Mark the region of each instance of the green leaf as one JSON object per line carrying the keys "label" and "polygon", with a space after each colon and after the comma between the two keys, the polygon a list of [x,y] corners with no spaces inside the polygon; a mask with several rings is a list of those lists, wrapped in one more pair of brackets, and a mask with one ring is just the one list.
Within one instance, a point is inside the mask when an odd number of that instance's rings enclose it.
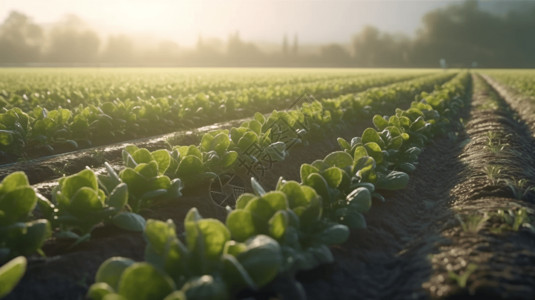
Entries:
{"label": "green leaf", "polygon": [[211,143],[211,149],[209,150],[214,150],[218,153],[222,153],[227,150],[230,144],[230,140],[228,136],[228,134],[222,133],[218,133],[214,138]]}
{"label": "green leaf", "polygon": [[233,238],[237,241],[244,241],[250,237],[254,235],[258,234],[255,227],[253,219],[253,215],[248,211],[240,209],[233,211],[229,213],[226,220],[226,224]]}
{"label": "green leaf", "polygon": [[175,224],[170,219],[166,222],[161,221],[157,220],[149,219],[148,221],[147,219],[144,235],[148,243],[154,248],[161,252],[166,248],[168,243],[170,239],[176,238],[176,233]]}
{"label": "green leaf", "polygon": [[19,172],[14,172],[5,177],[0,184],[0,192],[1,194],[8,193],[17,189],[24,187],[28,187],[29,183],[26,175],[24,172],[18,171]]}
{"label": "green leaf", "polygon": [[382,148],[384,147],[384,143],[379,134],[375,129],[371,128],[368,128],[363,132],[362,137],[362,143],[365,144],[370,142],[374,142],[376,143]]}
{"label": "green leaf", "polygon": [[354,151],[354,156],[353,160],[356,161],[363,157],[368,156],[369,156],[367,151],[365,147],[363,146],[357,146]]}
{"label": "green leaf", "polygon": [[258,112],[257,111],[254,115],[254,119],[260,123],[263,124],[265,121],[265,116]]}
{"label": "green leaf", "polygon": [[376,128],[381,131],[385,129],[388,125],[388,121],[383,118],[383,117],[379,115],[375,115],[373,118],[373,123]]}
{"label": "green leaf", "polygon": [[51,226],[48,220],[39,219],[30,222],[24,223],[25,227],[22,234],[17,236],[16,239],[17,246],[12,248],[17,249],[20,254],[29,255],[33,254],[36,250],[40,249],[46,240],[52,235],[52,231]]}
{"label": "green leaf", "polygon": [[322,172],[323,178],[326,180],[330,187],[334,188],[338,188],[341,183],[343,179],[343,170],[339,168],[335,167],[332,167],[327,169]]}
{"label": "green leaf", "polygon": [[370,209],[372,204],[372,200],[370,190],[364,187],[360,187],[350,192],[352,193],[348,194],[346,198],[349,203],[349,205],[355,209],[359,212],[366,212]]}
{"label": "green leaf", "polygon": [[315,173],[319,173],[319,169],[309,164],[305,164],[307,163],[303,164],[302,164],[300,168],[300,174],[301,182],[303,182],[304,183],[310,174]]}
{"label": "green leaf", "polygon": [[201,173],[203,170],[203,164],[202,162],[198,157],[194,156],[186,156],[180,161],[177,172],[177,177],[184,179],[185,178],[193,177],[197,174]]}
{"label": "green leaf", "polygon": [[122,184],[117,185],[114,189],[110,194],[107,201],[110,206],[118,209],[122,209],[126,204],[128,200],[128,186],[124,183],[120,183]]}
{"label": "green leaf", "polygon": [[141,216],[137,214],[129,212],[122,212],[112,217],[112,223],[116,226],[123,229],[136,232],[143,232],[145,225],[145,219]]}
{"label": "green leaf", "polygon": [[236,209],[244,209],[251,200],[258,198],[259,197],[255,195],[250,193],[242,193],[238,198],[236,202]]}
{"label": "green leaf", "polygon": [[309,175],[304,184],[305,184],[313,188],[324,200],[324,201],[328,201],[332,200],[330,198],[328,184],[326,180],[321,175],[317,173],[314,173]]}
{"label": "green leaf", "polygon": [[146,179],[138,173],[133,169],[129,168],[127,168],[122,170],[119,174],[120,177],[123,182],[127,184],[128,188],[130,194],[134,195],[138,195],[138,194],[146,189]]}
{"label": "green leaf", "polygon": [[212,146],[212,142],[214,138],[211,134],[208,133],[203,135],[201,140],[200,147],[203,152],[208,152],[211,150],[213,150]]}
{"label": "green leaf", "polygon": [[274,239],[264,235],[258,235],[245,242],[247,246],[247,250],[241,253],[236,257],[251,277],[257,286],[263,286],[265,285],[274,279],[282,265],[282,258],[280,246]]}
{"label": "green leaf", "polygon": [[159,175],[157,162],[153,161],[148,162],[150,163],[141,163],[137,165],[137,166],[133,169],[142,176],[146,178],[151,178],[155,177]]}
{"label": "green leaf", "polygon": [[37,202],[37,198],[34,190],[30,187],[21,187],[17,189],[8,188],[9,192],[0,194],[0,210],[4,214],[0,213],[0,225],[7,225],[15,222],[22,221],[29,215],[34,208]]}
{"label": "green leaf", "polygon": [[355,212],[356,213],[349,213],[341,218],[342,223],[346,225],[351,229],[363,229],[367,227],[365,219],[363,215]]}
{"label": "green leaf", "polygon": [[406,173],[398,171],[391,171],[388,175],[379,177],[376,184],[376,189],[391,190],[395,190],[404,189],[408,185],[409,181],[409,175]]}
{"label": "green leaf", "polygon": [[198,225],[204,239],[205,249],[205,255],[208,259],[215,260],[219,259],[226,243],[230,238],[230,233],[226,226],[218,220],[214,219],[204,219],[199,221],[198,220]]}
{"label": "green leaf", "polygon": [[222,276],[227,284],[231,290],[236,291],[240,291],[247,287],[253,290],[259,289],[256,284],[245,269],[237,259],[233,255],[224,254],[222,258]]}
{"label": "green leaf", "polygon": [[95,278],[95,283],[105,283],[114,290],[117,290],[119,287],[119,281],[123,273],[127,268],[135,263],[134,261],[128,258],[120,257],[113,257],[108,259],[102,263],[97,271]]}
{"label": "green leaf", "polygon": [[230,151],[226,153],[225,153],[223,157],[222,156],[221,167],[225,169],[229,168],[237,161],[238,157],[238,153],[234,151]]}
{"label": "green leaf", "polygon": [[262,125],[259,121],[255,120],[251,120],[249,123],[249,128],[255,132],[257,134],[261,134],[262,126]]}
{"label": "green leaf", "polygon": [[258,196],[261,196],[265,194],[266,193],[265,191],[258,181],[253,177],[251,177],[251,184],[254,191]]}
{"label": "green leaf", "polygon": [[91,286],[88,292],[87,297],[93,300],[103,300],[106,295],[110,295],[114,293],[116,291],[106,283],[102,282],[98,282],[91,285]]}
{"label": "green leaf", "polygon": [[368,179],[368,180],[373,182],[374,176],[374,172],[376,165],[375,161],[372,157],[368,156],[364,157],[362,157],[356,161],[354,166],[353,169],[357,176],[359,176],[364,179]]}
{"label": "green leaf", "polygon": [[153,159],[151,154],[147,149],[143,148],[141,148],[132,153],[132,157],[137,164],[146,163],[148,163],[152,161]]}
{"label": "green leaf", "polygon": [[282,185],[280,190],[285,194],[288,201],[289,207],[292,208],[302,206],[306,206],[309,202],[309,200],[302,189],[302,186],[298,183],[294,181],[288,181]]}
{"label": "green leaf", "polygon": [[350,144],[344,139],[340,137],[336,139],[338,140],[337,141],[339,145],[342,150],[350,150],[351,148]]}
{"label": "green leaf", "polygon": [[13,131],[9,130],[0,130],[0,145],[4,146],[8,146],[13,142],[15,138],[13,137],[14,133]]}
{"label": "green leaf", "polygon": [[285,194],[279,191],[272,191],[263,195],[262,198],[263,199],[267,201],[272,209],[276,211],[279,210],[284,210],[288,208],[288,202]]}
{"label": "green leaf", "polygon": [[158,270],[148,263],[136,263],[125,269],[121,277],[118,290],[119,294],[127,299],[137,299],[141,300],[162,299],[175,290],[175,286],[171,278],[170,278]]}
{"label": "green leaf", "polygon": [[98,192],[93,189],[86,187],[82,187],[77,191],[71,199],[71,204],[68,210],[74,214],[78,214],[82,215],[88,212],[100,210],[104,207],[103,199],[99,198]]}
{"label": "green leaf", "polygon": [[250,212],[253,216],[253,220],[256,230],[260,233],[266,233],[267,229],[267,225],[268,221],[276,211],[271,205],[268,201],[262,198],[257,198],[250,201],[245,208],[245,210]]}
{"label": "green leaf", "polygon": [[187,299],[192,300],[200,299],[198,300],[204,299],[225,300],[229,298],[228,292],[226,286],[221,280],[210,275],[203,275],[203,276],[194,278],[185,283],[182,289]]}
{"label": "green leaf", "polygon": [[347,167],[351,167],[351,166],[353,162],[353,158],[347,152],[341,151],[336,151],[329,154],[324,158],[324,162],[330,166],[331,167],[337,167],[343,169]]}
{"label": "green leaf", "polygon": [[237,144],[239,148],[243,151],[247,150],[249,147],[258,142],[258,138],[257,134],[252,131],[248,131],[240,138]]}
{"label": "green leaf", "polygon": [[404,139],[403,138],[401,135],[395,137],[390,140],[388,145],[388,149],[393,149],[397,150],[400,149],[403,144]]}
{"label": "green leaf", "polygon": [[1,298],[9,294],[15,287],[23,276],[26,270],[27,265],[27,261],[25,257],[20,256],[13,259],[1,267],[0,268],[0,298]]}
{"label": "green leaf", "polygon": [[289,218],[286,211],[280,211],[276,212],[269,221],[269,230],[270,236],[278,240],[281,240],[284,236],[286,232],[286,230],[289,225]]}
{"label": "green leaf", "polygon": [[321,171],[330,167],[332,167],[324,161],[322,160],[315,160],[312,164],[312,166],[316,168],[320,171]]}
{"label": "green leaf", "polygon": [[335,245],[342,244],[349,238],[350,232],[347,226],[339,224],[337,224],[327,228],[320,233],[319,233],[317,237],[323,244],[328,245]]}
{"label": "green leaf", "polygon": [[72,198],[77,191],[84,187],[86,187],[92,190],[98,190],[98,181],[96,176],[93,171],[89,169],[86,169],[78,173],[64,178],[60,180],[61,189],[61,193],[68,198]]}
{"label": "green leaf", "polygon": [[383,161],[383,155],[381,147],[376,143],[374,142],[368,142],[370,143],[366,143],[364,146],[366,149],[369,156],[373,157],[377,164],[381,164]]}
{"label": "green leaf", "polygon": [[155,151],[151,153],[152,158],[157,162],[158,166],[159,174],[164,174],[169,167],[171,163],[171,157],[169,151],[164,149],[160,149]]}

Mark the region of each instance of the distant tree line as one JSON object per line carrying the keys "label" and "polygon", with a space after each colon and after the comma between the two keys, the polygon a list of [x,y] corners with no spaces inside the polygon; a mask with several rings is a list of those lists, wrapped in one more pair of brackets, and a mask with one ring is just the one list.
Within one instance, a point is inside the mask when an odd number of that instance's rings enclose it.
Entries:
{"label": "distant tree line", "polygon": [[31,18],[19,12],[11,12],[0,26],[0,65],[23,65],[32,64],[61,65],[158,65],[181,66],[252,66],[351,67],[437,67],[442,58],[451,67],[535,67],[535,8],[528,5],[526,10],[508,13],[504,16],[495,15],[480,9],[476,0],[466,0],[465,2],[429,12],[423,18],[423,25],[414,38],[382,32],[369,25],[356,34],[347,45],[335,44],[319,45],[319,50],[312,54],[300,46],[296,34],[291,42],[284,35],[280,50],[268,52],[253,43],[242,40],[238,32],[231,34],[226,42],[200,37],[194,49],[184,49],[171,41],[162,41],[150,50],[139,51],[132,38],[126,35],[113,35],[103,39],[92,29],[87,27],[77,16],[69,16],[51,28],[46,29],[33,22]]}

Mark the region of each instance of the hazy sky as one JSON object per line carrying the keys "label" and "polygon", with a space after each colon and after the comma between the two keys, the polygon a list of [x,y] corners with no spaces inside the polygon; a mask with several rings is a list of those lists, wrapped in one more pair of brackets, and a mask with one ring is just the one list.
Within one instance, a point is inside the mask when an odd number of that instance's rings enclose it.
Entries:
{"label": "hazy sky", "polygon": [[18,10],[32,17],[35,22],[42,24],[49,24],[57,21],[67,14],[75,14],[103,33],[128,33],[145,34],[173,40],[182,45],[191,45],[195,43],[199,34],[208,37],[217,37],[225,39],[229,33],[239,30],[241,37],[247,40],[273,42],[280,42],[284,34],[288,34],[290,41],[296,33],[301,43],[348,42],[351,36],[368,23],[383,30],[413,34],[420,24],[423,14],[432,9],[457,1],[431,0],[205,0],[0,0],[0,20],[4,20],[11,10]]}

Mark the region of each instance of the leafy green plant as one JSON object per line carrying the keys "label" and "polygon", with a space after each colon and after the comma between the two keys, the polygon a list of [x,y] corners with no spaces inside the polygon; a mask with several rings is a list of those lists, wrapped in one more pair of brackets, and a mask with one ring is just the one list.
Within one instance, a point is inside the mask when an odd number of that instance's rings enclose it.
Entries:
{"label": "leafy green plant", "polygon": [[509,144],[505,143],[502,142],[502,137],[500,133],[498,132],[490,131],[486,133],[486,141],[484,147],[484,148],[488,150],[492,153],[495,154],[499,153],[503,151],[508,147],[510,146]]}
{"label": "leafy green plant", "polygon": [[512,231],[518,231],[522,228],[526,228],[532,232],[535,232],[535,227],[531,224],[533,220],[529,216],[526,208],[520,208],[516,209],[507,209],[509,210],[500,209],[491,215],[492,220],[496,221],[499,226],[491,228],[491,231],[495,233],[500,233],[505,230]]}
{"label": "leafy green plant", "polygon": [[13,108],[0,114],[0,151],[7,153],[22,153],[28,141],[28,134],[30,126],[30,117],[19,108]]}
{"label": "leafy green plant", "polygon": [[448,273],[448,278],[453,281],[457,283],[457,285],[461,288],[465,288],[467,285],[468,280],[471,274],[472,275],[478,268],[479,267],[475,264],[471,263],[467,266],[465,271],[459,274],[454,273],[456,272],[450,271]]}
{"label": "leafy green plant", "polygon": [[182,191],[183,187],[182,180],[178,178],[170,179],[166,174],[174,173],[178,164],[171,154],[165,149],[158,150],[151,152],[146,149],[136,147],[138,146],[130,145],[123,150],[122,155],[126,167],[117,174],[109,164],[105,163],[108,175],[100,175],[99,180],[106,191],[110,192],[121,183],[126,183],[128,190],[128,204],[135,213],[158,202],[164,201],[175,200],[182,196]]}
{"label": "leafy green plant", "polygon": [[0,299],[7,295],[13,290],[20,280],[26,271],[27,261],[25,257],[20,256],[11,260],[2,266],[0,268]]}
{"label": "leafy green plant", "polygon": [[87,294],[93,299],[103,299],[115,295],[128,299],[227,299],[244,288],[257,289],[270,281],[277,275],[282,263],[281,251],[277,242],[268,236],[258,235],[241,242],[231,240],[229,231],[222,223],[214,219],[202,219],[194,207],[185,217],[185,245],[177,238],[175,226],[171,220],[166,222],[149,220],[145,232],[145,237],[148,243],[145,255],[146,262],[137,263],[125,258],[111,258],[102,264],[97,273],[94,283]]}
{"label": "leafy green plant", "polygon": [[237,199],[236,209],[228,215],[226,222],[232,237],[239,242],[259,234],[268,235],[278,241],[281,247],[284,258],[284,264],[283,271],[292,275],[299,270],[309,270],[321,264],[332,262],[332,254],[327,246],[342,243],[348,238],[349,232],[347,227],[322,219],[322,210],[321,197],[311,188],[293,181],[287,181],[280,180],[275,191],[265,193],[256,185],[260,195],[243,194]]}
{"label": "leafy green plant", "polygon": [[484,169],[483,169],[487,177],[487,178],[491,185],[496,185],[500,182],[500,178],[499,177],[501,173],[502,169],[502,167],[497,165],[489,165],[491,164],[484,166]]}
{"label": "leafy green plant", "polygon": [[524,179],[504,179],[500,181],[503,182],[506,186],[506,187],[510,189],[512,193],[515,198],[520,200],[525,198],[529,193],[535,192],[535,186],[530,186],[528,180]]}
{"label": "leafy green plant", "polygon": [[38,198],[35,192],[31,187],[26,176],[23,172],[14,172],[4,178],[0,184],[0,261],[19,255],[29,255],[39,250],[44,242],[51,234],[51,227],[49,222],[43,219],[28,221],[29,216],[37,204]]}
{"label": "leafy green plant", "polygon": [[456,218],[459,222],[463,231],[465,232],[476,233],[483,229],[483,228],[487,222],[490,218],[490,216],[486,213],[482,214],[477,214],[465,215],[461,217],[460,215],[455,215]]}
{"label": "leafy green plant", "polygon": [[128,198],[128,188],[126,184],[122,183],[118,185],[106,195],[105,191],[99,187],[97,177],[93,171],[89,169],[85,169],[79,173],[60,179],[58,186],[53,189],[52,196],[52,202],[42,201],[40,204],[43,211],[48,212],[48,216],[54,224],[57,224],[61,231],[69,235],[77,238],[81,241],[90,237],[90,233],[96,225],[105,222],[111,223],[121,228],[134,231],[142,231],[146,221],[140,216],[131,212],[125,211]]}

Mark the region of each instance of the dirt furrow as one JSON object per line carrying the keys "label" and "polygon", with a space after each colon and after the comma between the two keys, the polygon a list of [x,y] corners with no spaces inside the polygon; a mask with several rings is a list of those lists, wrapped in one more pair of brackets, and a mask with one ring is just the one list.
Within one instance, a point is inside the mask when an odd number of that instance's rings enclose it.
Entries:
{"label": "dirt furrow", "polygon": [[[528,190],[534,184],[533,141],[531,134],[512,108],[502,99],[482,79],[475,77],[471,113],[466,126],[466,133],[469,140],[459,158],[463,166],[458,179],[458,183],[450,192],[451,204],[449,208],[454,214],[454,218],[443,228],[441,236],[450,242],[439,247],[438,252],[431,257],[433,272],[428,282],[423,285],[432,298],[459,298],[472,297],[484,299],[533,299],[535,295],[535,232],[529,229],[530,220],[521,216],[534,214],[533,193]],[[519,226],[515,227],[515,219]]]}

